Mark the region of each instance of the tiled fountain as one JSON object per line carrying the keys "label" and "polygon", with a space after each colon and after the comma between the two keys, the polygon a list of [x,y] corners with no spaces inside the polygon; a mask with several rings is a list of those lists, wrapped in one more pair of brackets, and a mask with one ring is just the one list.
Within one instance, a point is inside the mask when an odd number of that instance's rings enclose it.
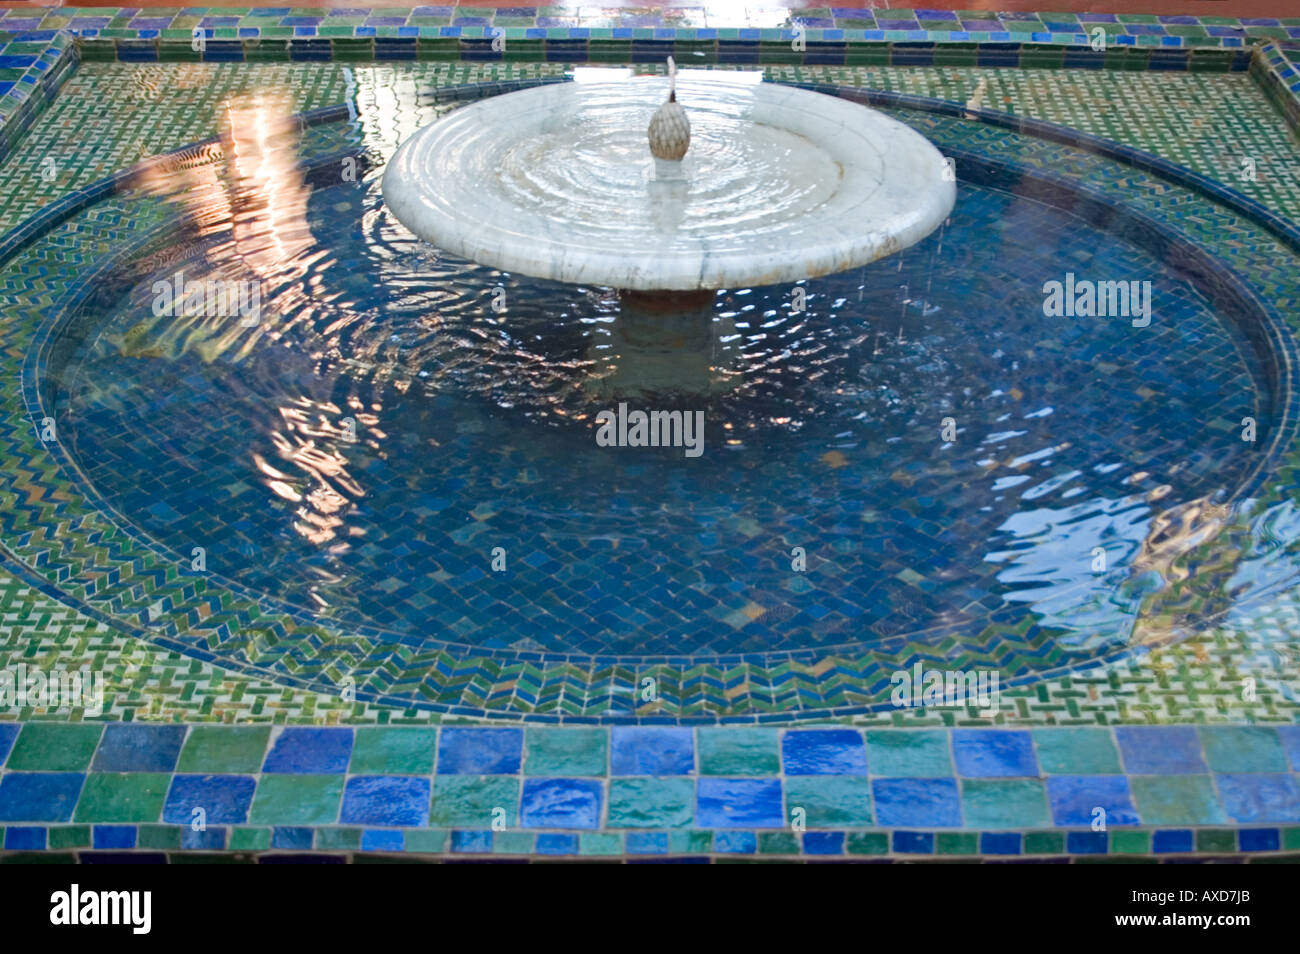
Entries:
{"label": "tiled fountain", "polygon": [[[424,7],[405,18],[267,11],[235,16],[52,10],[6,30],[2,204],[0,362],[17,388],[0,408],[1,671],[15,681],[80,670],[103,704],[54,706],[8,696],[0,708],[0,860],[193,856],[666,858],[1286,858],[1300,852],[1300,737],[1295,700],[1295,328],[1300,288],[1292,23],[1178,18],[844,10],[740,27],[560,25],[513,9],[464,24]],[[620,404],[704,413],[703,452],[598,444],[597,413]],[[159,312],[153,305],[180,272],[189,280],[258,283],[261,316]],[[1149,282],[1125,315],[1048,314],[1046,285]],[[652,155],[646,130],[669,94],[668,54],[691,137],[681,159]]]}

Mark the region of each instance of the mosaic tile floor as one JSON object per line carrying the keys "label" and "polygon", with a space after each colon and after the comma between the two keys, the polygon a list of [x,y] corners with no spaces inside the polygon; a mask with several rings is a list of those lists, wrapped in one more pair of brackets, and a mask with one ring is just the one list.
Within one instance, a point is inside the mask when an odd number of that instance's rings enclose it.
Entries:
{"label": "mosaic tile floor", "polygon": [[[370,725],[446,722],[448,714],[347,700],[244,676],[152,646],[65,606],[14,576],[0,577],[0,668],[77,658],[108,675],[104,720],[140,722],[141,736],[109,735],[97,725],[69,726],[59,762],[41,738],[70,714],[24,710],[13,724],[0,712],[0,817],[6,851],[259,849],[554,854],[956,854],[1225,853],[1300,850],[1297,785],[1296,655],[1288,644],[1300,625],[1299,602],[1283,594],[1197,640],[1105,667],[1006,691],[997,724],[1039,726],[1033,733],[964,733],[941,727],[982,722],[970,712],[936,711],[856,716],[853,721],[882,726],[935,726],[931,732],[826,732],[761,729],[509,729],[488,739],[434,728],[338,729],[333,736],[300,736],[267,724]],[[0,228],[8,229],[69,190],[111,174],[139,157],[211,134],[213,103],[241,89],[277,87],[301,110],[336,103],[353,93],[363,110],[428,85],[562,74],[563,65],[427,64],[140,65],[87,63],[77,71],[0,169]],[[1227,182],[1245,157],[1255,159],[1256,177],[1231,179],[1233,187],[1300,221],[1300,148],[1249,77],[1238,75],[1035,72],[970,68],[773,66],[771,78],[864,85],[963,101],[982,88],[986,105],[1051,120],[1150,150]],[[1219,723],[1222,729],[1170,727],[1149,747],[1125,729],[1088,729],[1154,723]],[[1113,830],[1097,835],[1073,812],[1086,801],[1107,804]],[[182,817],[195,791],[212,807],[207,832],[193,832]],[[808,832],[780,830],[795,799],[810,806]],[[504,831],[481,819],[486,799],[507,812]],[[204,736],[203,723],[250,722],[230,735]],[[915,777],[937,780],[914,816]],[[640,752],[655,765],[619,763],[618,751]],[[1143,751],[1171,752],[1169,764],[1145,764]],[[1258,679],[1258,698],[1243,700],[1242,678]],[[60,805],[58,815],[33,817],[31,804]],[[743,820],[719,814],[722,803],[744,807]],[[499,749],[503,761],[485,766],[473,761]]]}

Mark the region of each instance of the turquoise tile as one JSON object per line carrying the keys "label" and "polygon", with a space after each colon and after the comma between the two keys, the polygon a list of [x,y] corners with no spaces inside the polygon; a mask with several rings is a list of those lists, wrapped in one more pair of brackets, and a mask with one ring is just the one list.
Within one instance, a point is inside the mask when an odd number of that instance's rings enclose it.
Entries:
{"label": "turquoise tile", "polygon": [[864,777],[852,776],[798,776],[785,779],[785,817],[788,823],[798,821],[801,816],[807,828],[870,827],[873,823],[870,780]]}
{"label": "turquoise tile", "polygon": [[762,728],[707,727],[697,730],[697,738],[701,775],[744,776],[777,775],[780,771],[779,730]]}
{"label": "turquoise tile", "polygon": [[605,729],[535,727],[527,730],[525,737],[526,755],[524,769],[525,775],[559,777],[604,776],[607,772],[608,733]]}
{"label": "turquoise tile", "polygon": [[1212,777],[1207,775],[1163,775],[1159,776],[1134,776],[1130,778],[1130,786],[1140,822],[1145,825],[1204,825],[1225,823],[1227,819],[1217,799]]}
{"label": "turquoise tile", "polygon": [[1052,824],[1044,783],[1037,779],[963,779],[962,784],[962,803],[965,827],[980,830],[1000,830],[1047,826]]}
{"label": "turquoise tile", "polygon": [[1234,773],[1269,773],[1286,772],[1288,768],[1286,756],[1276,729],[1263,726],[1212,726],[1198,729],[1210,769],[1215,772]]}
{"label": "turquoise tile", "polygon": [[695,782],[689,778],[611,778],[607,827],[612,829],[623,828],[667,828],[690,826],[694,820]]}
{"label": "turquoise tile", "polygon": [[1111,731],[1105,728],[1079,727],[1035,729],[1032,733],[1041,771],[1046,774],[1081,775],[1098,774],[1103,775],[1122,774],[1118,750]]}
{"label": "turquoise tile", "polygon": [[512,776],[439,775],[434,780],[429,825],[453,828],[500,831],[500,826],[511,827],[516,825],[519,799],[519,780]]}
{"label": "turquoise tile", "polygon": [[868,769],[872,775],[888,777],[944,777],[954,775],[948,735],[945,730],[929,731],[899,730],[868,730],[866,734]]}
{"label": "turquoise tile", "polygon": [[194,726],[189,733],[179,759],[176,772],[198,774],[250,774],[258,772],[264,760],[271,726]]}
{"label": "turquoise tile", "polygon": [[616,832],[581,832],[579,836],[579,854],[594,856],[616,856],[622,854],[622,836]]}
{"label": "turquoise tile", "polygon": [[270,774],[260,777],[249,815],[251,825],[297,826],[334,824],[337,820],[344,784],[344,775],[288,775]]}
{"label": "turquoise tile", "polygon": [[353,774],[382,775],[427,775],[433,772],[437,730],[433,728],[405,727],[363,727],[356,730],[349,771]]}

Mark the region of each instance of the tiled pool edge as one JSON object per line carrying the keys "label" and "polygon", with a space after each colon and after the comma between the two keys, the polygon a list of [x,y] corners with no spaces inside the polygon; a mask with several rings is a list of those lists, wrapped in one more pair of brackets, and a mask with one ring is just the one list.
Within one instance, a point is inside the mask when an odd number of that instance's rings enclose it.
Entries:
{"label": "tiled pool edge", "polygon": [[619,727],[611,729],[396,727],[366,729],[27,723],[21,731],[0,725],[0,751],[8,760],[0,779],[1,862],[31,853],[121,852],[124,861],[153,853],[235,853],[406,854],[435,857],[876,859],[1115,860],[1216,858],[1294,860],[1300,851],[1300,728],[1147,726],[1018,730],[698,729]]}

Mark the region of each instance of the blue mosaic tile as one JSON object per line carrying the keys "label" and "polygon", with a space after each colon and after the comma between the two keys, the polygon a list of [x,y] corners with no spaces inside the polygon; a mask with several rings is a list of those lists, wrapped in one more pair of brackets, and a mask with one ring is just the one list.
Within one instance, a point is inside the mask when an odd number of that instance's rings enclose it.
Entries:
{"label": "blue mosaic tile", "polygon": [[1103,831],[1071,831],[1067,833],[1066,849],[1069,853],[1080,855],[1108,853],[1108,842],[1107,833]]}
{"label": "blue mosaic tile", "polygon": [[1017,832],[985,832],[980,835],[980,853],[991,855],[1017,855],[1021,853],[1021,835]]}
{"label": "blue mosaic tile", "polygon": [[196,820],[195,809],[202,809],[204,823],[211,825],[241,824],[246,823],[256,784],[254,778],[247,776],[215,776],[177,775],[173,779],[163,810],[163,821],[173,824],[189,825]]}
{"label": "blue mosaic tile", "polygon": [[273,742],[262,769],[263,773],[320,775],[327,774],[342,774],[347,771],[353,743],[353,730],[341,728],[305,728],[289,727],[282,730]]}
{"label": "blue mosaic tile", "polygon": [[438,774],[467,774],[474,775],[517,774],[521,768],[523,745],[523,730],[510,728],[496,729],[465,729],[448,727],[441,730],[438,743],[437,770]]}
{"label": "blue mosaic tile", "polygon": [[625,849],[628,854],[637,855],[663,855],[669,852],[669,840],[666,832],[640,832],[632,831],[627,833],[625,840]]}
{"label": "blue mosaic tile", "polygon": [[718,853],[733,854],[752,854],[757,852],[757,835],[751,831],[720,831],[715,834],[713,841],[713,850]]}
{"label": "blue mosaic tile", "polygon": [[1103,810],[1105,824],[1109,827],[1138,824],[1138,815],[1133,805],[1127,777],[1115,776],[1052,776],[1047,778],[1047,790],[1055,824],[1062,827],[1089,827],[1100,817],[1094,811],[1099,808]]}
{"label": "blue mosaic tile", "polygon": [[493,847],[493,832],[489,830],[463,831],[453,831],[451,837],[451,849],[453,853],[466,853],[471,854],[491,852]]}
{"label": "blue mosaic tile", "polygon": [[1194,833],[1188,829],[1175,829],[1173,830],[1161,830],[1154,832],[1152,842],[1153,851],[1157,853],[1180,853],[1193,851],[1195,847]]}
{"label": "blue mosaic tile", "polygon": [[1248,828],[1239,830],[1238,837],[1240,850],[1248,852],[1275,851],[1279,849],[1281,845],[1280,831],[1274,828],[1262,829],[1252,829]]}
{"label": "blue mosaic tile", "polygon": [[792,730],[785,733],[782,743],[782,757],[785,775],[829,774],[834,775],[867,775],[867,762],[862,733],[855,730],[811,730]]}
{"label": "blue mosaic tile", "polygon": [[92,765],[92,770],[110,772],[171,772],[175,767],[186,732],[186,726],[179,725],[111,724],[106,727]]}
{"label": "blue mosaic tile", "polygon": [[579,855],[579,846],[578,835],[565,833],[545,832],[537,835],[536,844],[536,851],[538,855],[559,856]]}
{"label": "blue mosaic tile", "polygon": [[782,788],[778,779],[731,779],[706,777],[699,780],[696,819],[696,827],[719,829],[744,828],[780,828],[785,826],[782,798]]}
{"label": "blue mosaic tile", "polygon": [[285,850],[311,850],[313,842],[313,829],[308,827],[285,827],[281,826],[272,828],[271,844],[273,848]]}
{"label": "blue mosaic tile", "polygon": [[362,832],[361,847],[363,851],[394,852],[402,852],[405,847],[405,837],[403,832],[399,830],[368,829]]}
{"label": "blue mosaic tile", "polygon": [[1289,759],[1292,771],[1300,772],[1300,725],[1295,726],[1284,726],[1277,729],[1279,737]]}
{"label": "blue mosaic tile", "polygon": [[1035,758],[1032,737],[1028,731],[977,730],[952,730],[953,753],[958,773],[967,777],[1035,777],[1039,775],[1038,765]]}
{"label": "blue mosaic tile", "polygon": [[344,792],[340,823],[349,824],[385,826],[426,826],[429,821],[431,782],[428,778],[400,776],[356,776],[348,779]]}
{"label": "blue mosaic tile", "polygon": [[871,781],[876,824],[882,827],[958,827],[962,825],[961,804],[956,779],[876,778]]}
{"label": "blue mosaic tile", "polygon": [[80,773],[19,773],[7,772],[0,780],[0,822],[19,821],[38,821],[65,822],[70,820],[84,781],[84,775]]}
{"label": "blue mosaic tile", "polygon": [[1218,774],[1216,778],[1220,798],[1230,818],[1241,823],[1278,822],[1300,822],[1300,789],[1297,785],[1296,776],[1287,774]]}
{"label": "blue mosaic tile", "polygon": [[4,765],[14,741],[19,733],[20,727],[18,724],[10,723],[0,723],[0,766]]}
{"label": "blue mosaic tile", "polygon": [[1198,729],[1210,769],[1215,772],[1244,773],[1267,773],[1286,772],[1288,768],[1286,755],[1276,729],[1263,726],[1207,726]]}
{"label": "blue mosaic tile", "polygon": [[229,830],[226,826],[210,826],[197,830],[187,824],[180,829],[180,845],[183,850],[194,851],[221,851],[227,847],[227,837]]}
{"label": "blue mosaic tile", "polygon": [[844,832],[817,832],[809,831],[803,833],[802,843],[805,853],[809,855],[826,856],[843,855],[846,836]]}
{"label": "blue mosaic tile", "polygon": [[901,831],[894,831],[892,838],[892,847],[894,852],[901,854],[934,854],[935,837],[933,833],[925,832]]}
{"label": "blue mosaic tile", "polygon": [[687,728],[667,727],[616,727],[611,730],[611,770],[614,775],[669,776],[695,774],[693,731]]}
{"label": "blue mosaic tile", "polygon": [[531,778],[524,781],[521,804],[521,825],[532,828],[594,829],[600,827],[603,791],[602,782],[593,779]]}
{"label": "blue mosaic tile", "polygon": [[93,847],[98,850],[125,849],[135,848],[137,841],[137,828],[133,825],[97,825],[93,827],[92,841]]}
{"label": "blue mosaic tile", "polygon": [[4,829],[4,849],[10,851],[44,850],[46,846],[46,829],[39,827],[8,827]]}
{"label": "blue mosaic tile", "polygon": [[1201,744],[1195,728],[1174,726],[1117,727],[1116,733],[1126,772],[1136,775],[1179,774],[1204,774],[1209,771],[1202,756]]}

